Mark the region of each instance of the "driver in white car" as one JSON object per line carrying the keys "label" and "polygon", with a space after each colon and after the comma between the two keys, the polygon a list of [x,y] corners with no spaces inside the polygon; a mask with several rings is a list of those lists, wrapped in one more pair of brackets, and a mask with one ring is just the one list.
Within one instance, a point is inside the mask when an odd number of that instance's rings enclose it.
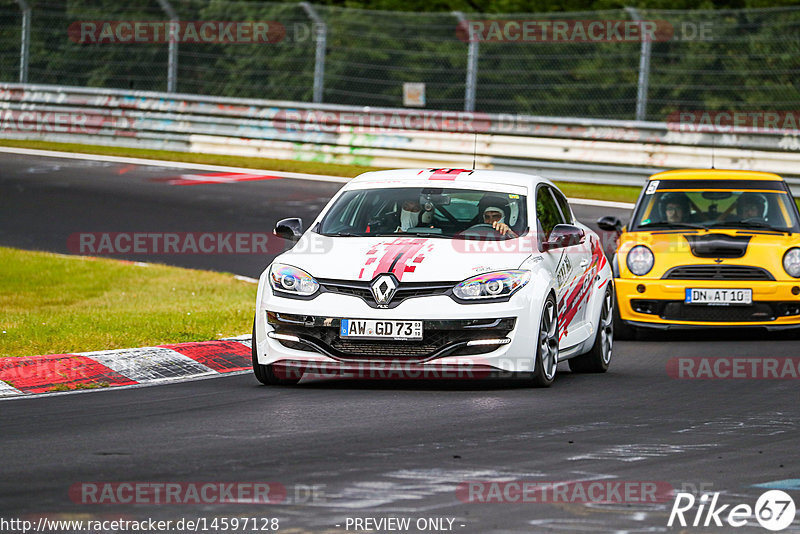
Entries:
{"label": "driver in white car", "polygon": [[491,224],[494,230],[504,236],[509,235],[512,239],[519,236],[506,224],[504,212],[501,208],[493,206],[489,206],[484,209],[483,217],[486,224]]}

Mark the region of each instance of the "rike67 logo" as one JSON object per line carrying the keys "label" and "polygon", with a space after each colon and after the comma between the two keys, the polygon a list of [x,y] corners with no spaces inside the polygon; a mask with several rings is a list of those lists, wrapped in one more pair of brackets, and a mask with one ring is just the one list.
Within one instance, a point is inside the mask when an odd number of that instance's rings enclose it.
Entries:
{"label": "rike67 logo", "polygon": [[796,509],[795,504],[791,496],[781,490],[771,490],[762,494],[757,500],[754,508],[747,504],[719,504],[719,492],[704,494],[698,499],[692,494],[682,492],[677,494],[670,514],[667,526],[671,527],[676,523],[683,527],[689,526],[698,527],[731,527],[736,528],[748,525],[748,519],[754,517],[760,526],[771,531],[780,531],[785,529],[794,521]]}

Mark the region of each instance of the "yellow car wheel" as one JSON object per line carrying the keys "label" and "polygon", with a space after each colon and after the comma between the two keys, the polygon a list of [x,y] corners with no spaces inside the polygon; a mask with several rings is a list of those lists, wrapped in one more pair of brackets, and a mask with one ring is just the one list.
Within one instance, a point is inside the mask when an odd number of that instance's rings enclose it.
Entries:
{"label": "yellow car wheel", "polygon": [[638,329],[634,326],[630,325],[621,319],[619,312],[619,303],[617,302],[613,312],[614,333],[617,340],[635,340],[638,336]]}

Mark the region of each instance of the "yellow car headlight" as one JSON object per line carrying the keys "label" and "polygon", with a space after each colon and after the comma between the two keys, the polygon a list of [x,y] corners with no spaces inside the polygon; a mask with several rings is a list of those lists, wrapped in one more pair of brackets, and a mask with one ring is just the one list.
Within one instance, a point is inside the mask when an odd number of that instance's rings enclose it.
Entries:
{"label": "yellow car headlight", "polygon": [[654,264],[654,256],[651,250],[647,246],[641,245],[637,245],[630,250],[627,255],[627,265],[630,271],[635,275],[642,276],[650,272]]}
{"label": "yellow car headlight", "polygon": [[795,278],[800,278],[800,248],[795,247],[790,249],[784,254],[783,261],[783,266],[787,274]]}

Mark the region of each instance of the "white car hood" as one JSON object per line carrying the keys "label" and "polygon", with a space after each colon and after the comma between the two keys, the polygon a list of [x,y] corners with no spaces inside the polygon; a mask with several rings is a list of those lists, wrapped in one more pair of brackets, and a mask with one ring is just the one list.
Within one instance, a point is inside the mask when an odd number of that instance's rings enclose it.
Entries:
{"label": "white car hood", "polygon": [[484,272],[518,268],[526,258],[537,251],[525,250],[524,239],[474,242],[459,240],[412,237],[329,237],[309,232],[292,249],[276,258],[275,262],[291,265],[304,270],[316,278],[355,281],[370,281],[379,274],[391,271],[401,282],[459,281]]}

